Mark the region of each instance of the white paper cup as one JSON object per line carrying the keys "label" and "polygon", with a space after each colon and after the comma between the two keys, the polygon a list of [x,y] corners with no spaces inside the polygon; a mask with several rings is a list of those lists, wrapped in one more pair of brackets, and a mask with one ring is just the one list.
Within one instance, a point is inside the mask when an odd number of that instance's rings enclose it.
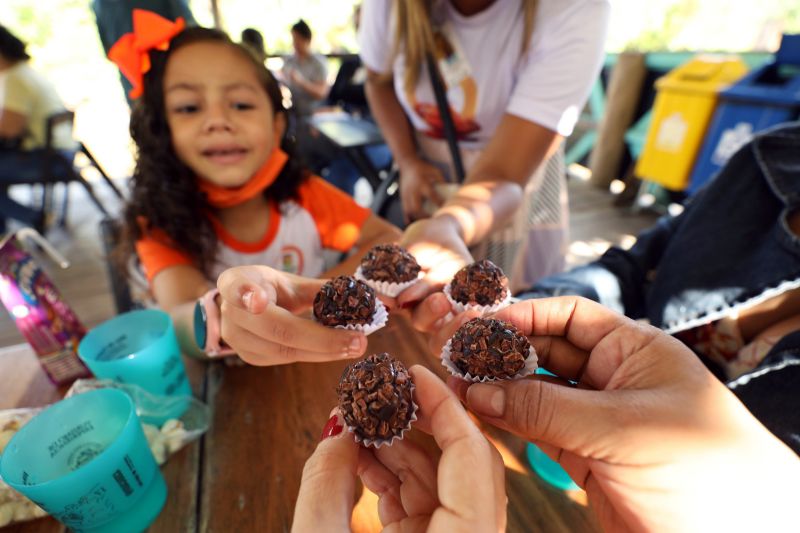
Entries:
{"label": "white paper cup", "polygon": [[443,291],[451,305],[452,309],[457,313],[461,313],[467,311],[478,311],[483,316],[496,312],[510,305],[511,301],[510,291],[506,287],[504,299],[490,306],[470,303],[466,304],[456,301],[453,297],[451,291],[451,285],[449,282],[443,289]]}
{"label": "white paper cup", "polygon": [[372,280],[365,277],[360,266],[359,266],[354,275],[355,278],[364,282],[380,294],[389,297],[394,298],[402,292],[415,284],[423,277],[423,273],[421,271],[416,279],[401,283],[382,281]]}
{"label": "white paper cup", "polygon": [[528,356],[522,369],[514,375],[506,378],[482,376],[473,376],[469,373],[463,373],[452,360],[451,355],[452,345],[451,347],[452,339],[449,339],[442,350],[441,357],[442,364],[451,375],[470,382],[482,382],[480,383],[499,381],[519,379],[526,377],[535,373],[538,366],[538,357],[533,346],[530,346]]}

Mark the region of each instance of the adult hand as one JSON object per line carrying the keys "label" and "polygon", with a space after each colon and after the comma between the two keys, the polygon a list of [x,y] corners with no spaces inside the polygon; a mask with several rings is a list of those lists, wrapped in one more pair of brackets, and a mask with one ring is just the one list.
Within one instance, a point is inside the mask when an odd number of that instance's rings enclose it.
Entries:
{"label": "adult hand", "polygon": [[408,223],[431,216],[424,209],[425,199],[429,199],[437,206],[441,205],[443,201],[442,197],[437,191],[435,185],[444,182],[444,178],[439,168],[417,157],[414,157],[399,163],[400,177],[399,188],[405,222]]}
{"label": "adult hand", "polygon": [[323,439],[305,466],[295,512],[293,531],[349,531],[356,474],[360,477],[365,486],[379,496],[378,511],[385,532],[399,531],[464,532],[504,531],[506,521],[506,500],[503,464],[498,452],[482,435],[452,393],[434,374],[419,365],[409,369],[416,384],[415,399],[419,407],[417,427],[432,435],[441,450],[441,455],[438,459],[407,439],[379,449],[360,448],[345,429],[341,415],[335,413],[323,432]]}
{"label": "adult hand", "polygon": [[[798,457],[759,423],[723,384],[707,371],[695,355],[675,339],[650,326],[639,324],[586,299],[566,297],[523,301],[499,312],[494,316],[512,323],[530,337],[539,355],[541,365],[562,378],[578,383],[576,387],[541,379],[471,384],[453,378],[450,383],[471,410],[488,422],[539,443],[549,456],[559,461],[574,480],[585,489],[602,526],[609,531],[645,531],[780,530],[795,522],[796,486],[800,470]],[[455,321],[438,338],[439,347],[460,321]]]}
{"label": "adult hand", "polygon": [[455,224],[445,217],[435,217],[417,221],[406,228],[400,243],[414,256],[425,274],[421,280],[401,293],[397,298],[397,305],[406,308],[415,307],[430,294],[441,290],[444,285],[449,282],[457,271],[474,261],[468,249],[458,233]]}
{"label": "adult hand", "polygon": [[305,318],[295,315],[310,308],[324,280],[305,278],[281,272],[265,266],[243,266],[229,269],[222,273],[217,282],[221,297],[221,337],[248,363],[261,366],[275,365],[299,361],[319,362],[347,358],[360,357],[366,349],[367,341],[362,333],[340,329],[329,328]]}

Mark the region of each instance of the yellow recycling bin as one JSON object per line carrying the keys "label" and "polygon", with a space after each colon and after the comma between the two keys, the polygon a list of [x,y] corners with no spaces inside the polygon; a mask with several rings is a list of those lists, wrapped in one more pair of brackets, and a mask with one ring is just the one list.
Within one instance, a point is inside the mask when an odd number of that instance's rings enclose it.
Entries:
{"label": "yellow recycling bin", "polygon": [[641,179],[657,183],[668,189],[679,191],[686,188],[693,165],[716,105],[718,92],[742,77],[749,69],[739,57],[701,55],[676,68],[656,81],[657,94],[653,108],[653,117],[642,154],[636,165],[635,174]]}

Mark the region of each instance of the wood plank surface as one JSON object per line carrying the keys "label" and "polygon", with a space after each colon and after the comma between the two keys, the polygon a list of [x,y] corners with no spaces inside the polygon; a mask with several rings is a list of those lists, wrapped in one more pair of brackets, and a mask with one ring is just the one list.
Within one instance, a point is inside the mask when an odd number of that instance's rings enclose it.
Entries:
{"label": "wood plank surface", "polygon": [[[209,372],[209,402],[214,411],[212,428],[205,440],[200,531],[289,531],[303,466],[318,442],[322,428],[336,402],[335,387],[348,361],[323,364],[298,364],[264,368],[229,367],[217,362]],[[507,487],[509,491],[509,531],[548,531],[579,532],[597,530],[587,508],[574,501],[564,493],[550,488],[536,478],[524,464],[522,440],[497,431],[497,441],[502,442],[507,454]],[[402,316],[391,316],[389,325],[369,337],[369,353],[388,351],[410,366],[418,363],[427,366],[443,377],[445,371],[428,352],[424,338],[412,329]],[[355,532],[379,531],[374,496],[361,492],[353,523]],[[435,447],[431,438],[413,429],[409,437],[431,449]]]}

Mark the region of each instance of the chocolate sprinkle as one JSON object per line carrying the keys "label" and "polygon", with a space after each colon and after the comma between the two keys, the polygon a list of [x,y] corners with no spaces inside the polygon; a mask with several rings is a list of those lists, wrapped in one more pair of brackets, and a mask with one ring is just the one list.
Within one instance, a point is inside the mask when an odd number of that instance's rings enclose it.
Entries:
{"label": "chocolate sprinkle", "polygon": [[386,352],[371,355],[348,366],[345,370],[337,387],[338,402],[346,424],[353,429],[355,433],[363,439],[379,440],[390,439],[401,434],[408,426],[414,413],[412,401],[413,382],[404,364]]}
{"label": "chocolate sprinkle", "polygon": [[375,291],[365,283],[350,276],[340,276],[325,283],[317,294],[313,304],[314,317],[325,326],[342,326],[350,324],[370,324],[376,309],[376,300]]}
{"label": "chocolate sprinkle", "polygon": [[421,269],[415,258],[403,248],[395,244],[383,244],[372,247],[362,260],[360,264],[363,276],[370,280],[400,283],[416,280]]}
{"label": "chocolate sprinkle", "polygon": [[474,318],[460,327],[451,339],[451,360],[462,373],[469,373],[472,377],[510,378],[522,370],[530,353],[530,342],[513,325],[503,321],[487,318]]}
{"label": "chocolate sprinkle", "polygon": [[468,265],[457,272],[450,285],[450,292],[453,299],[458,302],[465,304],[493,305],[503,300],[507,293],[508,280],[502,270],[489,260],[483,260]]}

